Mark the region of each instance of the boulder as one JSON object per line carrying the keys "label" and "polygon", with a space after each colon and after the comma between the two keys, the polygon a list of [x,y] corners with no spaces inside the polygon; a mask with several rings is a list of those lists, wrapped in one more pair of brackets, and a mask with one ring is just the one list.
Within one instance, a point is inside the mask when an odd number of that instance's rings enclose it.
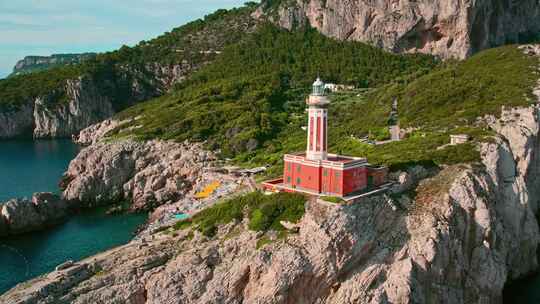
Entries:
{"label": "boulder", "polygon": [[41,216],[37,212],[36,208],[30,201],[23,199],[14,199],[10,200],[2,206],[2,215],[6,220],[12,233],[20,233],[30,231],[34,229],[38,228],[43,225],[43,221]]}
{"label": "boulder", "polygon": [[67,202],[63,200],[57,195],[50,193],[35,193],[32,198],[32,202],[34,205],[37,212],[41,217],[44,222],[52,222],[60,220],[66,217],[68,212],[68,206]]}
{"label": "boulder", "polygon": [[35,193],[31,200],[25,199],[13,199],[1,205],[0,228],[0,235],[16,234],[43,229],[47,226],[54,224],[65,218],[68,214],[68,204],[57,195],[50,193]]}
{"label": "boulder", "polygon": [[61,271],[71,267],[75,264],[74,263],[72,260],[69,260],[65,262],[56,266],[55,270],[57,271]]}

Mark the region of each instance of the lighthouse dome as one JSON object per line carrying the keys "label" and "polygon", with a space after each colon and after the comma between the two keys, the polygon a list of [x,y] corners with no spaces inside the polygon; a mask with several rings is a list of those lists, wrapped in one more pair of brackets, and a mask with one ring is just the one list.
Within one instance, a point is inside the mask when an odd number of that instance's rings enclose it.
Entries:
{"label": "lighthouse dome", "polygon": [[319,78],[317,78],[315,82],[313,84],[313,95],[321,96],[324,95],[324,87],[325,85],[323,81]]}

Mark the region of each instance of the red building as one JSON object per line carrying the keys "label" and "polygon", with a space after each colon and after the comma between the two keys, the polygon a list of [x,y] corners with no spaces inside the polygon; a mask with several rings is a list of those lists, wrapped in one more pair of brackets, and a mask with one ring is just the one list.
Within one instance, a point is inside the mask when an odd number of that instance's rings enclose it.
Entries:
{"label": "red building", "polygon": [[285,154],[284,159],[284,173],[282,178],[262,183],[265,189],[273,191],[294,191],[320,195],[345,197],[361,193],[379,186],[385,183],[387,171],[385,167],[375,167],[370,165],[365,158],[351,157],[331,154],[327,153],[327,136],[328,112],[327,108],[330,103],[324,91],[324,83],[318,78],[313,85],[313,92],[307,100],[308,110],[307,148],[306,152],[295,154]]}

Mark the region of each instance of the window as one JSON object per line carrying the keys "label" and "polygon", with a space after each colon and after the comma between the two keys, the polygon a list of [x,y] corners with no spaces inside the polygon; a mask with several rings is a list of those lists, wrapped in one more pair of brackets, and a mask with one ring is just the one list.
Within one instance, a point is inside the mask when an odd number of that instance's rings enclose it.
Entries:
{"label": "window", "polygon": [[301,180],[302,179],[298,178],[297,177],[296,182],[298,185],[301,184]]}
{"label": "window", "polygon": [[301,165],[297,165],[297,172],[300,173],[301,171]]}
{"label": "window", "polygon": [[290,173],[291,169],[291,163],[287,163],[287,169]]}
{"label": "window", "polygon": [[289,176],[287,176],[287,183],[289,183],[290,185],[291,181],[291,177]]}
{"label": "window", "polygon": [[323,172],[323,176],[326,177],[328,176],[328,169],[324,169]]}
{"label": "window", "polygon": [[340,176],[340,172],[336,172],[335,175],[336,178],[339,178]]}

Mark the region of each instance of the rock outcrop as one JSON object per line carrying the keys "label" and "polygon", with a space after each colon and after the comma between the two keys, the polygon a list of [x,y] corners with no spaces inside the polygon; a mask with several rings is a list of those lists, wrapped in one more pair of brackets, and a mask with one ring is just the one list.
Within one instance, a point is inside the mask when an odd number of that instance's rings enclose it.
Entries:
{"label": "rock outcrop", "polygon": [[55,67],[72,64],[77,64],[94,57],[98,54],[92,53],[84,53],[82,54],[54,54],[50,56],[27,56],[23,59],[18,61],[14,67],[11,76],[13,76],[46,70]]}
{"label": "rock outcrop", "polygon": [[70,164],[61,184],[64,189],[63,196],[67,201],[90,206],[102,204],[108,204],[125,199],[133,202],[131,210],[149,210],[165,203],[177,202],[202,177],[203,169],[211,164],[214,159],[213,154],[202,149],[201,144],[178,143],[159,141],[139,142],[131,140],[124,140],[111,142],[99,142],[82,150]]}
{"label": "rock outcrop", "polygon": [[362,0],[354,1],[332,0],[294,0],[292,1],[265,1],[256,13],[257,17],[264,16],[282,27],[289,29],[308,24],[317,29],[325,35],[339,39],[347,39],[365,42],[395,52],[419,52],[431,54],[446,58],[465,58],[481,50],[500,45],[525,41],[537,35],[540,30],[540,4],[537,0],[515,1],[510,0],[496,1],[489,0],[471,1],[451,1],[447,0],[427,1],[391,1],[387,0],[369,1]]}
{"label": "rock outcrop", "polygon": [[130,105],[159,96],[165,93],[176,83],[185,79],[187,75],[201,66],[185,62],[175,65],[147,64],[144,68],[140,69],[128,66],[120,66],[112,79],[100,79],[88,76],[81,76],[77,78],[66,80],[61,89],[52,91],[23,102],[19,106],[0,110],[0,139],[28,136],[36,138],[61,138],[70,137],[77,134],[83,129],[109,118],[116,112]]}
{"label": "rock outcrop", "polygon": [[68,102],[56,104],[52,101],[50,101],[55,98],[50,96],[36,98],[34,102],[33,120],[34,124],[33,138],[51,138],[68,137],[86,127],[101,121],[106,118],[114,115],[113,105],[110,98],[100,92],[93,82],[87,78],[81,77],[76,80],[68,80],[65,88]]}
{"label": "rock outcrop", "polygon": [[31,200],[23,199],[13,199],[4,203],[0,204],[0,236],[15,234],[19,234],[31,231],[39,230],[62,221],[68,214],[69,205],[57,195],[50,193],[35,193]]}
{"label": "rock outcrop", "polygon": [[[74,264],[71,276],[70,268],[52,273],[21,285],[3,295],[0,300],[9,303],[321,303],[502,303],[502,290],[506,282],[526,275],[539,267],[536,252],[540,237],[536,217],[539,195],[536,185],[540,169],[538,155],[540,146],[538,108],[506,109],[501,118],[492,120],[489,125],[499,134],[489,142],[481,144],[481,165],[457,165],[444,168],[431,177],[420,181],[414,198],[381,195],[369,198],[355,205],[343,206],[316,200],[308,201],[306,214],[295,227],[298,231],[284,240],[277,239],[259,249],[261,234],[249,230],[247,220],[221,226],[216,237],[209,239],[190,229],[168,233],[156,232],[133,241],[127,245]],[[103,172],[95,175],[86,173],[84,179],[107,177],[105,171],[83,170],[83,172]],[[89,165],[99,160],[82,157],[76,167]],[[120,165],[125,161],[117,154],[110,163]],[[411,176],[427,176],[416,168]],[[116,192],[122,192],[124,187],[116,186]]]}
{"label": "rock outcrop", "polygon": [[88,146],[98,142],[98,141],[106,136],[108,132],[109,132],[120,126],[122,122],[112,119],[107,119],[101,122],[90,126],[82,130],[77,134],[72,136],[73,141],[81,145]]}

